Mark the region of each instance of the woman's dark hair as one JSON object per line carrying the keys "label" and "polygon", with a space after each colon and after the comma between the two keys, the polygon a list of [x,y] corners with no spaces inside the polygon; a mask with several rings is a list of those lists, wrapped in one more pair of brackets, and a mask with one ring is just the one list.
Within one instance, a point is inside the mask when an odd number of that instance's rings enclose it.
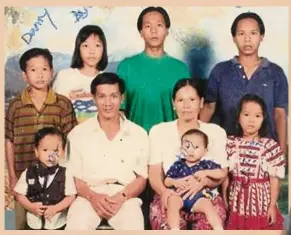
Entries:
{"label": "woman's dark hair", "polygon": [[238,108],[235,125],[235,135],[241,137],[243,136],[243,131],[239,122],[239,120],[240,114],[242,110],[242,106],[246,103],[251,102],[258,104],[261,107],[263,115],[263,121],[258,133],[260,137],[266,137],[268,133],[267,123],[267,119],[266,106],[264,101],[259,96],[252,94],[247,94],[243,96],[239,103]]}
{"label": "woman's dark hair", "polygon": [[137,27],[138,31],[141,31],[142,29],[143,22],[143,18],[147,13],[152,12],[156,12],[160,13],[163,17],[165,22],[165,25],[167,29],[170,28],[171,23],[170,20],[169,16],[167,12],[164,8],[160,7],[155,7],[152,6],[145,8],[140,14],[137,21]]}
{"label": "woman's dark hair", "polygon": [[180,79],[175,85],[173,89],[172,98],[174,100],[175,100],[177,92],[182,88],[189,85],[190,86],[197,92],[197,94],[200,98],[204,97],[203,85],[202,80],[189,78],[182,78],[184,79]]}
{"label": "woman's dark hair", "polygon": [[244,19],[248,19],[249,18],[255,20],[258,24],[259,29],[260,33],[260,35],[265,35],[265,27],[263,21],[260,16],[255,13],[251,12],[246,12],[237,16],[234,21],[231,27],[231,33],[233,37],[235,37],[237,29],[238,22]]}
{"label": "woman's dark hair", "polygon": [[43,128],[38,130],[38,131],[35,136],[35,148],[38,148],[40,141],[46,136],[51,135],[60,137],[62,141],[62,145],[63,149],[65,148],[66,144],[66,138],[65,136],[58,128],[54,127],[45,127]]}
{"label": "woman's dark hair", "polygon": [[80,51],[80,47],[83,42],[91,35],[97,35],[101,41],[103,45],[103,52],[101,58],[101,59],[96,66],[96,68],[100,71],[104,70],[106,67],[108,63],[107,46],[106,39],[104,33],[100,27],[96,25],[87,25],[80,29],[75,41],[75,46],[73,54],[72,59],[71,67],[81,69],[84,65],[84,64],[81,57]]}
{"label": "woman's dark hair", "polygon": [[205,149],[206,147],[207,149],[208,143],[208,136],[203,132],[197,129],[191,129],[187,131],[182,135],[181,140],[182,142],[183,140],[183,138],[188,135],[195,135],[200,136],[203,140]]}
{"label": "woman's dark hair", "polygon": [[51,69],[53,69],[53,57],[49,50],[48,49],[38,48],[32,48],[23,53],[20,58],[19,63],[20,67],[23,72],[26,72],[26,69],[27,63],[30,59],[41,56],[45,58],[47,61]]}
{"label": "woman's dark hair", "polygon": [[118,84],[119,90],[121,94],[124,94],[125,90],[125,84],[123,80],[119,78],[119,77],[117,74],[108,72],[103,72],[105,73],[101,73],[94,78],[90,86],[91,94],[95,96],[96,94],[97,86],[104,84]]}

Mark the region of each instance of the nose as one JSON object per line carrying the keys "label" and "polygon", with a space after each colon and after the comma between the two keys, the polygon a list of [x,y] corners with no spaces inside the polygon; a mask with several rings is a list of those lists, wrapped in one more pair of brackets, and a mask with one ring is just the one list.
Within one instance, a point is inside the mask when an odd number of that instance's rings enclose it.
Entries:
{"label": "nose", "polygon": [[186,108],[188,108],[190,103],[190,101],[186,100],[183,102],[183,107]]}
{"label": "nose", "polygon": [[247,42],[249,42],[251,38],[249,34],[245,34],[244,40]]}
{"label": "nose", "polygon": [[157,29],[156,31],[156,26],[151,26],[150,29],[151,33],[156,33]]}
{"label": "nose", "polygon": [[111,98],[110,97],[106,97],[104,101],[104,103],[107,107],[108,106],[111,104]]}
{"label": "nose", "polygon": [[96,50],[96,46],[91,46],[89,49],[89,54],[94,54]]}

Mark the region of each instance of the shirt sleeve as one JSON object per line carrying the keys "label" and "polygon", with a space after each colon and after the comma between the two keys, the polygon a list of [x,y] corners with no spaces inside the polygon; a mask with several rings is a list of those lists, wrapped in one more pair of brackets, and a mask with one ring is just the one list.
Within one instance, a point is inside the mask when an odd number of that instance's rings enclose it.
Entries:
{"label": "shirt sleeve", "polygon": [[55,92],[59,94],[63,95],[67,97],[69,97],[69,87],[67,86],[66,79],[69,77],[66,74],[66,70],[60,70],[57,74],[54,80],[53,79],[52,87]]}
{"label": "shirt sleeve", "polygon": [[148,164],[151,165],[153,165],[162,163],[163,159],[163,153],[161,145],[161,138],[160,133],[161,131],[158,125],[152,127],[149,133],[150,151]]}
{"label": "shirt sleeve", "polygon": [[139,175],[145,178],[149,177],[148,176],[148,169],[147,164],[149,156],[149,140],[147,135],[146,132],[143,132],[143,135],[139,137],[139,141],[140,145],[138,149],[138,155],[135,167],[134,168],[134,172]]}
{"label": "shirt sleeve", "polygon": [[[125,89],[127,86],[127,84],[128,72],[127,59],[125,59],[119,63],[117,70],[117,74],[125,83]],[[120,107],[121,110],[126,110],[128,104],[127,97],[127,93],[126,89],[125,90],[124,99]]]}
{"label": "shirt sleeve", "polygon": [[179,161],[177,161],[172,165],[171,165],[170,169],[167,171],[166,176],[167,177],[174,178],[172,179],[179,178],[178,171],[179,173],[180,167],[181,165]]}
{"label": "shirt sleeve", "polygon": [[28,186],[26,181],[26,177],[27,169],[24,171],[23,171],[14,188],[14,191],[22,195],[26,195],[27,194]]}
{"label": "shirt sleeve", "polygon": [[226,146],[227,138],[225,130],[218,126],[217,125],[217,129],[212,131],[215,131],[214,137],[216,138],[213,140],[212,151],[210,151],[216,155],[214,156],[213,157],[213,161],[214,161],[221,165],[221,168],[224,168],[229,166],[227,156],[226,150]]}
{"label": "shirt sleeve", "polygon": [[70,100],[66,98],[65,101],[65,103],[63,109],[61,113],[61,120],[62,132],[67,136],[70,131],[77,125],[77,121],[74,109],[73,110],[73,106]]}
{"label": "shirt sleeve", "polygon": [[78,149],[79,143],[69,134],[66,151],[65,159],[67,160],[66,167],[69,172],[72,176],[82,180],[83,179],[82,162],[82,156],[79,150]]}
{"label": "shirt sleeve", "polygon": [[279,67],[277,72],[276,75],[276,79],[274,87],[274,106],[277,107],[281,107],[287,109],[288,107],[288,85],[287,78],[284,73],[281,67]]}
{"label": "shirt sleeve", "polygon": [[6,112],[5,119],[5,139],[9,139],[13,144],[14,141],[14,118],[15,108],[13,104],[15,102],[11,101]]}
{"label": "shirt sleeve", "polygon": [[205,101],[210,102],[217,102],[218,98],[218,78],[216,70],[217,70],[216,67],[214,67],[211,72],[208,81],[207,86],[205,90]]}
{"label": "shirt sleeve", "polygon": [[270,176],[277,177],[281,179],[284,179],[285,173],[285,164],[286,164],[284,155],[278,143],[275,141],[271,139],[267,142],[266,147],[266,151],[263,155],[267,156],[266,157],[266,162],[267,170],[270,175]]}
{"label": "shirt sleeve", "polygon": [[73,176],[72,176],[68,170],[66,170],[66,176],[65,174],[66,179],[65,184],[65,195],[68,196],[77,194],[77,193],[74,180]]}
{"label": "shirt sleeve", "polygon": [[206,161],[206,169],[210,170],[215,169],[221,169],[221,165],[216,163],[213,161]]}

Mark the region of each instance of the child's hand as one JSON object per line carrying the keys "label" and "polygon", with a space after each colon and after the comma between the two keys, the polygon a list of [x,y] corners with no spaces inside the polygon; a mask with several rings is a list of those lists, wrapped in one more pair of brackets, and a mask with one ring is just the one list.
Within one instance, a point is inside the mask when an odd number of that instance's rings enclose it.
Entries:
{"label": "child's hand", "polygon": [[54,205],[49,205],[44,213],[44,215],[45,219],[51,220],[50,219],[59,211],[57,211],[57,207]]}
{"label": "child's hand", "polygon": [[45,209],[46,211],[47,206],[45,206],[40,202],[34,202],[34,204],[33,202],[29,211],[35,215],[40,217],[44,215]]}
{"label": "child's hand", "polygon": [[201,170],[199,171],[194,174],[194,178],[199,182],[206,178],[208,175],[207,174],[207,170]]}
{"label": "child's hand", "polygon": [[273,224],[277,223],[276,222],[276,205],[270,205],[268,211],[268,221],[270,225]]}
{"label": "child's hand", "polygon": [[191,175],[186,177],[178,179],[177,178],[174,182],[174,185],[173,186],[177,189],[184,189],[188,186],[187,182],[189,179],[190,178],[194,176]]}

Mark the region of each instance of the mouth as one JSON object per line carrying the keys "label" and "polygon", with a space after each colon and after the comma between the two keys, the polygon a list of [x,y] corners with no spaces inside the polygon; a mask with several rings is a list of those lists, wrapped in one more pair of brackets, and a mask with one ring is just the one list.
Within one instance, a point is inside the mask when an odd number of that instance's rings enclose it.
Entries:
{"label": "mouth", "polygon": [[159,40],[159,38],[157,37],[151,37],[150,39],[153,41]]}
{"label": "mouth", "polygon": [[248,45],[243,47],[245,50],[251,50],[252,48],[253,47]]}

